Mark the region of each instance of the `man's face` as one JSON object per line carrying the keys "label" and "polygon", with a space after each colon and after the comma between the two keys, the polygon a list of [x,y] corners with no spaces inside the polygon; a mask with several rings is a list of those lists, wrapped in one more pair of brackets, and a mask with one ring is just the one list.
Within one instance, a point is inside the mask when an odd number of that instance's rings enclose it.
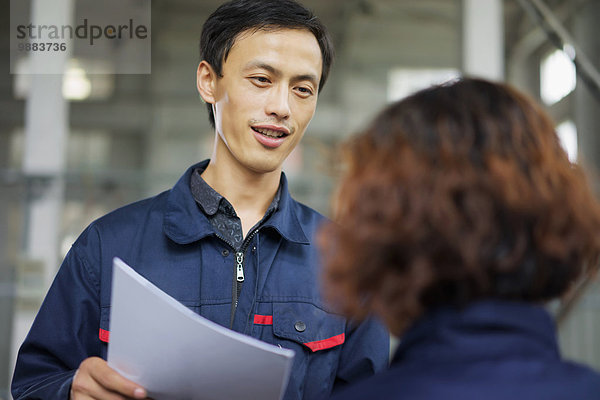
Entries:
{"label": "man's face", "polygon": [[215,125],[218,136],[228,150],[224,156],[238,162],[245,168],[258,173],[276,171],[301,139],[315,111],[322,66],[322,59],[319,46],[313,34],[306,30],[294,29],[283,29],[274,31],[259,31],[251,33],[242,33],[236,40],[222,68],[222,77],[216,79],[214,89],[214,104]]}

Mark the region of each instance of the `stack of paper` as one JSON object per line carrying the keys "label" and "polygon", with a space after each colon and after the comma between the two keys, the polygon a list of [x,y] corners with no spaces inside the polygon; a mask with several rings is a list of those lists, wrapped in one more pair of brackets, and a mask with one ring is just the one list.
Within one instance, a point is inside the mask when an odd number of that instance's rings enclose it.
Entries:
{"label": "stack of paper", "polygon": [[198,315],[159,289],[128,266],[121,259],[115,258],[113,264],[113,275],[108,364],[127,378],[147,388],[149,396],[157,400],[184,399],[246,399],[277,400],[282,398],[288,381],[294,354],[292,350],[277,347],[220,326]]}

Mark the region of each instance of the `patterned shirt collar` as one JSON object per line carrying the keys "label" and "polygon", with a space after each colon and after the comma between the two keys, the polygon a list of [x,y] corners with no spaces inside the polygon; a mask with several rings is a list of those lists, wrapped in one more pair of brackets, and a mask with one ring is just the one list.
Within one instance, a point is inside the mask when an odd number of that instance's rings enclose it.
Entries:
{"label": "patterned shirt collar", "polygon": [[[204,213],[208,216],[213,216],[221,209],[222,212],[230,216],[236,216],[235,211],[227,199],[226,199],[211,187],[201,176],[204,170],[197,167],[192,173],[190,185],[192,194]],[[281,182],[273,200],[267,210],[263,219],[264,220],[274,212],[278,207],[281,195]]]}

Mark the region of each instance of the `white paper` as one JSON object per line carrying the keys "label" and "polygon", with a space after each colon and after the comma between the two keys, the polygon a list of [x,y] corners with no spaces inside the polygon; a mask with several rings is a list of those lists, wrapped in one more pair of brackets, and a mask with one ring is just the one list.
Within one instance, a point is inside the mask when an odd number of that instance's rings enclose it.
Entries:
{"label": "white paper", "polygon": [[293,350],[280,348],[225,328],[198,315],[159,289],[116,257],[113,262],[112,294],[108,364],[124,376],[146,388],[150,397],[156,400],[185,399],[219,400],[226,399],[244,399],[277,400],[282,398],[288,381],[294,354]]}

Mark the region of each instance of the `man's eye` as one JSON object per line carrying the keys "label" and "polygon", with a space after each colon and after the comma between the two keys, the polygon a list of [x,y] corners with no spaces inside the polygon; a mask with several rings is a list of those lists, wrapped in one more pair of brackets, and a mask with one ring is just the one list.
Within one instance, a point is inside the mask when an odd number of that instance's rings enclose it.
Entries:
{"label": "man's eye", "polygon": [[302,95],[307,96],[314,94],[312,93],[314,92],[310,89],[306,87],[298,87],[297,89]]}
{"label": "man's eye", "polygon": [[262,84],[264,83],[268,83],[270,82],[268,78],[264,77],[253,77],[252,79],[257,82]]}

